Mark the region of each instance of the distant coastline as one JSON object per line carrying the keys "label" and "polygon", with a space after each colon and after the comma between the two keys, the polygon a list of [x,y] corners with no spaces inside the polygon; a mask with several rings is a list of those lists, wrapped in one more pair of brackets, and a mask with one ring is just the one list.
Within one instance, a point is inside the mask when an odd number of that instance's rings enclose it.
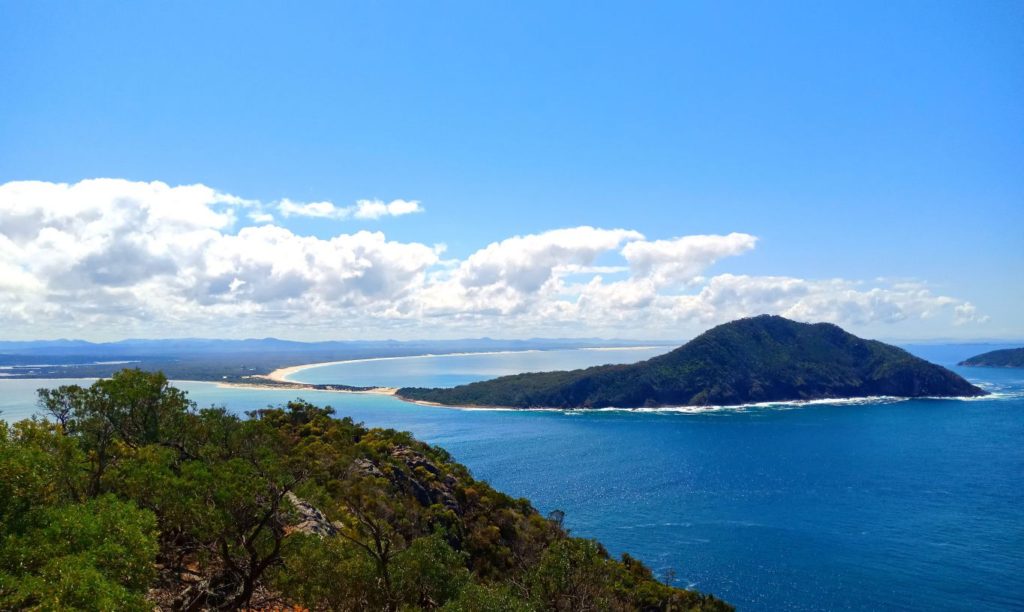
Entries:
{"label": "distant coastline", "polygon": [[394,395],[398,392],[396,387],[350,387],[342,385],[296,383],[298,382],[277,382],[267,379],[266,383],[256,382],[178,381],[182,382],[194,382],[212,384],[222,388],[259,389],[280,390],[310,390],[323,392],[357,394],[382,395]]}
{"label": "distant coastline", "polygon": [[[636,346],[586,347],[565,349],[561,348],[488,351],[467,351],[451,353],[426,353],[418,355],[407,355],[338,360],[295,365],[276,369],[268,374],[253,374],[240,381],[192,381],[213,383],[222,388],[238,388],[284,390],[306,390],[339,393],[397,396],[398,388],[385,386],[363,387],[352,386],[341,383],[306,383],[294,380],[290,377],[304,370],[341,364],[431,358],[486,355],[526,354],[567,350],[607,351],[638,350],[660,348],[662,345],[640,345]],[[435,403],[398,397],[404,401],[425,406],[442,407],[451,408]]]}
{"label": "distant coastline", "polygon": [[[130,366],[147,371],[163,371],[168,379],[244,383],[254,382],[252,376],[269,374],[291,366],[315,367],[323,364],[381,358],[399,357],[440,356],[497,352],[554,351],[598,348],[603,351],[623,347],[662,345],[660,341],[645,339],[624,340],[606,339],[558,339],[498,340],[486,338],[429,341],[425,340],[399,341],[330,341],[303,343],[267,338],[244,340],[201,339],[125,341],[95,344],[82,341],[45,341],[11,342],[0,340],[0,378],[107,378],[131,362]],[[267,382],[295,382],[285,371],[286,381],[262,379]]]}
{"label": "distant coastline", "polygon": [[[583,350],[588,351],[610,351],[639,350],[659,348],[663,345],[644,345],[642,346],[585,347],[567,349],[537,349],[443,353],[428,353],[416,355],[377,357],[341,360],[303,364],[279,368],[265,375],[253,375],[252,378],[259,378],[278,383],[275,387],[285,384],[300,385],[296,388],[310,387],[314,385],[292,380],[290,377],[304,370],[341,364],[384,361],[467,356],[486,355],[523,354],[546,352]],[[249,383],[225,383],[234,386],[245,385]]]}
{"label": "distant coastline", "polygon": [[[666,345],[644,344],[642,345],[593,347],[543,348],[514,350],[464,351],[448,353],[425,353],[413,355],[384,356],[314,362],[277,368],[268,374],[251,374],[231,379],[208,379],[185,376],[171,378],[176,382],[189,382],[211,384],[221,388],[230,388],[262,390],[305,390],[321,392],[376,395],[397,396],[398,387],[378,386],[354,386],[341,383],[308,383],[292,380],[292,376],[304,370],[340,364],[413,359],[486,355],[529,354],[563,351],[605,351],[610,352],[661,348]],[[51,379],[92,381],[109,376],[99,373],[95,376],[70,376],[55,374],[48,376],[34,376],[30,379],[46,380]],[[443,406],[430,402],[399,398],[406,402],[429,406]],[[23,380],[29,377],[5,376],[6,372],[0,372],[0,380]],[[119,363],[139,363],[132,361]]]}

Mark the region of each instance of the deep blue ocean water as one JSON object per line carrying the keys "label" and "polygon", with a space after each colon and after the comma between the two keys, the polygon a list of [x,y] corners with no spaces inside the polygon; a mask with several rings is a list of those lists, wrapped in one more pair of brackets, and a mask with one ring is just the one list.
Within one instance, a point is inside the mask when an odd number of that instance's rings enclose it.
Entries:
{"label": "deep blue ocean water", "polygon": [[[867,401],[850,403],[764,406],[706,412],[534,412],[462,410],[416,406],[384,396],[305,392],[301,396],[372,425],[403,429],[442,447],[501,490],[531,499],[541,511],[564,509],[567,524],[576,535],[599,538],[615,554],[628,551],[680,584],[717,594],[742,610],[1024,610],[1024,370],[953,368],[967,378],[997,392],[993,398],[970,400]],[[452,384],[474,378],[473,359],[480,359],[480,378],[494,375],[495,369],[548,369],[611,361],[608,354],[575,352],[562,358],[548,354],[460,357],[375,361],[372,366],[347,364],[303,372],[293,378],[347,376],[330,382],[352,384]],[[217,387],[210,383],[180,383],[200,405],[221,404],[238,411],[284,402],[297,392]],[[0,409],[8,421],[34,412],[34,388],[60,381],[0,380]],[[947,347],[924,356],[948,364],[967,355]],[[405,383],[401,373],[416,373],[411,383]]]}

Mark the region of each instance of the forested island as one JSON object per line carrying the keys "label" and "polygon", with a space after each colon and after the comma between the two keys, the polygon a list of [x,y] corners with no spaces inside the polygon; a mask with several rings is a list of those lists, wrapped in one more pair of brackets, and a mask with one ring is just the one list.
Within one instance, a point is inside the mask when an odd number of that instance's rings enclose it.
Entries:
{"label": "forested island", "polygon": [[673,351],[636,364],[599,366],[580,370],[518,374],[450,388],[401,388],[397,394],[405,399],[446,405],[570,409],[574,408],[733,405],[761,402],[887,396],[910,397],[958,397],[986,395],[984,391],[947,369],[914,356],[900,348],[877,341],[861,339],[830,323],[804,324],[778,316],[764,315],[738,320],[715,327]]}
{"label": "forested island", "polygon": [[987,352],[962,361],[959,365],[964,366],[987,367],[1024,368],[1024,347],[1018,348],[998,350]]}
{"label": "forested island", "polygon": [[0,424],[0,609],[165,610],[307,609],[316,610],[444,610],[454,612],[569,610],[732,610],[717,598],[662,584],[644,564],[626,554],[614,560],[598,542],[569,536],[558,511],[543,517],[527,500],[510,497],[479,481],[442,449],[419,442],[406,432],[369,428],[302,401],[234,416],[221,408],[200,409],[162,375],[131,369],[85,387],[71,385],[38,391],[42,418]]}

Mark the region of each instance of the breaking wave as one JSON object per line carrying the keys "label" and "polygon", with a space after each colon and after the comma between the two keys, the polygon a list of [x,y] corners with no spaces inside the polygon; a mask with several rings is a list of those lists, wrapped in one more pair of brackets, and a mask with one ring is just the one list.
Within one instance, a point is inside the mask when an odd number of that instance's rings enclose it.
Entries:
{"label": "breaking wave", "polygon": [[757,411],[778,411],[795,410],[810,406],[828,405],[841,406],[877,405],[895,404],[913,400],[932,401],[960,401],[969,402],[1024,398],[1024,391],[1009,392],[985,388],[991,395],[976,397],[920,397],[874,396],[851,398],[830,398],[806,400],[760,402],[734,405],[680,406],[641,407],[635,408],[611,407],[571,409],[553,408],[527,408],[460,406],[446,406],[453,409],[469,411],[506,412],[529,412],[560,413],[567,416],[579,416],[595,413],[679,414],[686,415],[694,415],[714,413],[737,413]]}

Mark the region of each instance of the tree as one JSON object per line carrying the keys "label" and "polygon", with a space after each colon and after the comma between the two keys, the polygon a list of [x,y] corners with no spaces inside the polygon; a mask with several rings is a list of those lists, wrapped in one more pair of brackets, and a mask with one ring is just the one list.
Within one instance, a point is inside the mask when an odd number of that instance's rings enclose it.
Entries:
{"label": "tree", "polygon": [[339,535],[349,541],[367,554],[374,564],[380,588],[384,595],[384,609],[389,611],[397,609],[397,601],[392,574],[392,563],[396,556],[407,548],[414,537],[420,512],[416,503],[390,489],[384,478],[362,477],[352,479],[345,483],[344,492],[341,496],[340,512],[343,517]]}
{"label": "tree", "polygon": [[283,554],[283,563],[274,573],[272,580],[273,586],[288,600],[318,611],[351,610],[379,610],[385,608],[387,596],[379,587],[377,569],[369,555],[348,540],[338,537],[322,537],[315,535],[297,534],[287,539]]}
{"label": "tree", "polygon": [[470,574],[466,567],[466,555],[454,550],[446,541],[441,531],[433,534],[415,539],[408,548],[397,556],[394,571],[396,598],[404,604],[424,609],[434,609],[456,596],[470,580]]}
{"label": "tree", "polygon": [[183,463],[181,474],[182,486],[203,510],[200,521],[183,524],[182,528],[204,551],[217,560],[215,573],[209,580],[205,589],[198,590],[188,605],[235,609],[248,606],[258,584],[269,568],[279,562],[292,512],[286,497],[305,477],[303,469],[291,463],[286,447],[286,433],[261,419],[236,421],[227,428],[224,447],[210,448],[204,445],[200,458]]}
{"label": "tree", "polygon": [[611,583],[612,568],[603,547],[595,541],[567,537],[555,543],[548,548],[530,574],[527,582],[532,600],[543,609],[555,611],[576,612],[607,610],[613,608],[613,601],[606,587]]}
{"label": "tree", "polygon": [[88,457],[90,466],[89,495],[94,496],[102,492],[102,479],[111,463],[116,460],[116,446],[118,442],[132,449],[151,443],[174,448],[181,458],[190,457],[184,438],[186,417],[195,407],[184,392],[170,386],[165,376],[160,372],[150,373],[135,369],[125,369],[116,373],[109,379],[99,380],[87,389],[76,385],[64,386],[52,390],[40,389],[38,393],[39,403],[44,412],[50,415],[68,435],[76,437]]}
{"label": "tree", "polygon": [[78,501],[82,498],[83,485],[81,468],[84,458],[74,441],[65,436],[51,424],[34,420],[24,420],[12,426],[0,421],[0,535],[15,529],[34,510],[56,504]]}
{"label": "tree", "polygon": [[157,550],[155,517],[150,512],[138,509],[134,504],[106,495],[86,502],[50,506],[32,510],[16,531],[7,533],[0,544],[0,609],[43,608],[47,609],[114,610],[145,610],[153,607],[145,601],[145,593],[154,576],[154,562]]}

